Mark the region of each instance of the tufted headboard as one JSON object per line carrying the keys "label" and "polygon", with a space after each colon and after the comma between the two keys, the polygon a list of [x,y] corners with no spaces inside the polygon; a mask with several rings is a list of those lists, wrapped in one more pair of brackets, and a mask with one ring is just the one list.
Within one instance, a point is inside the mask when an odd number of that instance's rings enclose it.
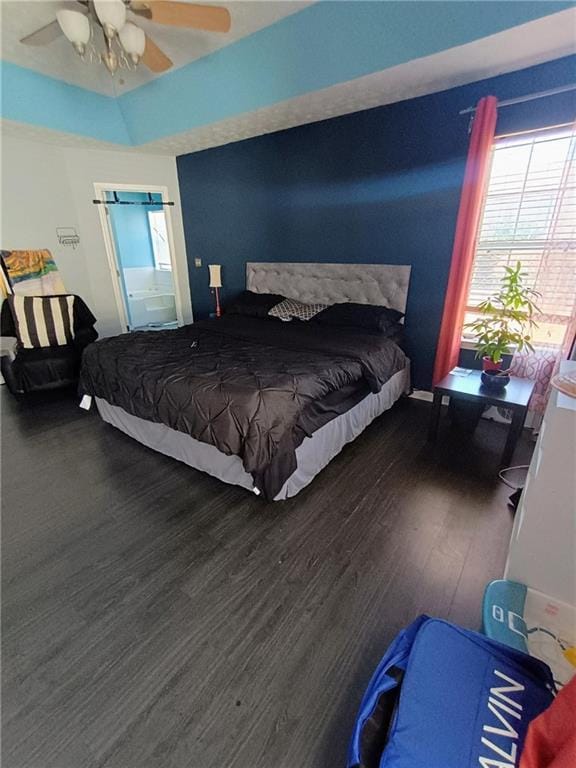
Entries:
{"label": "tufted headboard", "polygon": [[403,265],[381,265],[302,263],[268,263],[248,262],[246,266],[246,288],[256,293],[276,293],[308,303],[318,302],[330,304],[345,302],[353,302],[387,306],[405,313],[406,307],[411,267]]}

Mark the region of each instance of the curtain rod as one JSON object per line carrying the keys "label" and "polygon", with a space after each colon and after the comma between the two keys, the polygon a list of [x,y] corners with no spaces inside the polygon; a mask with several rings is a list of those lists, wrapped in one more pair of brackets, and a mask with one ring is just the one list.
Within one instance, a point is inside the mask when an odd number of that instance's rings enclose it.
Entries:
{"label": "curtain rod", "polygon": [[116,204],[123,205],[164,206],[173,206],[176,204],[172,201],[164,201],[154,202],[142,201],[144,202],[136,201],[121,201],[93,199],[92,203],[99,205],[112,205]]}
{"label": "curtain rod", "polygon": [[[576,90],[576,83],[570,84],[543,91],[538,92],[524,96],[503,100],[498,102],[498,108],[526,102],[571,91]],[[475,113],[477,107],[473,106],[459,111],[460,115]]]}
{"label": "curtain rod", "polygon": [[116,204],[123,205],[141,205],[148,206],[152,205],[157,206],[174,206],[174,201],[155,201],[152,197],[152,193],[148,192],[148,199],[145,201],[123,201],[119,199],[116,191],[112,191],[113,199],[109,200],[93,199],[93,203],[99,205],[112,205]]}

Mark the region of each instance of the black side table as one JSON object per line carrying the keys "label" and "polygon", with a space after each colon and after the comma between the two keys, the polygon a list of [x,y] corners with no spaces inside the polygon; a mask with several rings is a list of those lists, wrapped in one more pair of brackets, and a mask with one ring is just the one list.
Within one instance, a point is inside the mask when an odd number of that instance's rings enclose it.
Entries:
{"label": "black side table", "polygon": [[534,388],[534,382],[528,379],[512,377],[507,387],[496,392],[488,389],[481,384],[481,371],[472,371],[467,375],[457,375],[451,372],[434,387],[433,404],[429,428],[429,440],[434,441],[437,436],[442,400],[443,395],[451,398],[471,401],[511,409],[513,415],[501,461],[502,467],[510,465],[517,442],[522,430],[528,409],[528,404]]}

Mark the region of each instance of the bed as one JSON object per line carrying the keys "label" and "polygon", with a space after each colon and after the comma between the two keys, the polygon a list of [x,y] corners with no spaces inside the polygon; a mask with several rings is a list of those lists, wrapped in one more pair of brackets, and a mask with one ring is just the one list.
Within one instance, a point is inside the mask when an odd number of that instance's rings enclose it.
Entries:
{"label": "bed", "polygon": [[[94,398],[101,418],[145,445],[229,483],[236,484],[272,501],[293,497],[313,479],[347,443],[353,440],[376,418],[410,390],[410,364],[396,336],[387,337],[355,328],[330,327],[313,321],[280,322],[271,318],[225,314],[221,319],[201,321],[175,330],[130,333],[93,343],[84,353],[80,381],[80,393]],[[308,303],[338,304],[345,302],[383,306],[405,312],[410,272],[410,266],[288,263],[247,263],[246,288],[256,294],[276,294]]]}

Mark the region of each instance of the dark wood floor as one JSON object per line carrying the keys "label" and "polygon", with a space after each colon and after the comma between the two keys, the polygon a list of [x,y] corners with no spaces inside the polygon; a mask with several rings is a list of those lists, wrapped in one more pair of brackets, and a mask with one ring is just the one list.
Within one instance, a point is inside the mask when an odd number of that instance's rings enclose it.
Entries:
{"label": "dark wood floor", "polygon": [[398,630],[424,611],[477,629],[484,584],[502,574],[512,522],[506,503],[509,490],[497,482],[496,473],[504,428],[483,422],[472,439],[444,428],[435,451],[425,445],[429,404],[410,399],[379,419],[292,502],[270,504],[144,448],[65,399],[19,404],[2,387],[3,423],[3,767],[10,768],[334,768],[342,766],[353,721],[363,691],[379,658]]}

